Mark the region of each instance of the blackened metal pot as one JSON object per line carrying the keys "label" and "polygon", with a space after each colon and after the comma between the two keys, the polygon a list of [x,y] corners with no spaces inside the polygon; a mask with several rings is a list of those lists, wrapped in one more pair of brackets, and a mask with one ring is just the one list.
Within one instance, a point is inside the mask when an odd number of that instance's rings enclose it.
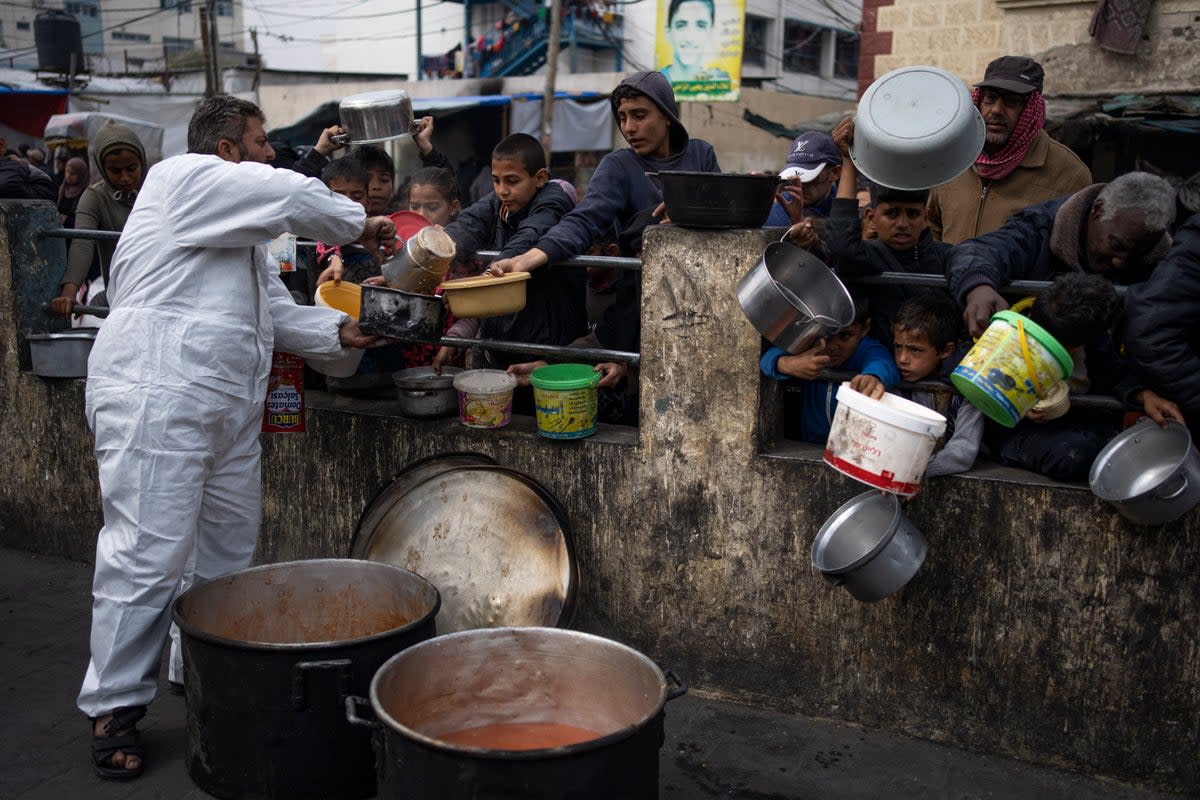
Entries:
{"label": "blackened metal pot", "polygon": [[760,228],[766,223],[774,201],[779,179],[775,173],[765,175],[684,171],[664,171],[655,173],[661,184],[668,217],[673,224],[688,227],[727,229],[732,228]]}
{"label": "blackened metal pot", "polygon": [[221,798],[363,798],[374,794],[376,784],[370,735],[345,721],[344,698],[366,691],[376,670],[396,652],[435,636],[435,616],[441,603],[436,588],[417,575],[394,565],[363,561],[330,559],[283,563],[238,571],[193,587],[176,599],[173,617],[182,634],[187,714],[189,775],[202,790]]}
{"label": "blackened metal pot", "polygon": [[[658,797],[658,760],[663,739],[664,703],[686,692],[669,672],[664,673],[646,656],[616,642],[574,631],[545,628],[504,628],[458,632],[427,641],[393,657],[380,669],[371,683],[370,704],[375,720],[361,718],[364,698],[347,699],[347,719],[375,729],[380,772],[379,799],[450,800],[517,798],[524,800],[647,800]],[[507,749],[452,743],[443,738],[467,731],[567,726],[589,732],[585,740],[534,749]]]}

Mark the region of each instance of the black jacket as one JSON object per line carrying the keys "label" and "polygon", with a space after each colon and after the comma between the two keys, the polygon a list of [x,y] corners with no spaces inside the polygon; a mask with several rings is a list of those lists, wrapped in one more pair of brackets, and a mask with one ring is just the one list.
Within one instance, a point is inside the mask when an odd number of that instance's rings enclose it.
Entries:
{"label": "black jacket", "polygon": [[1196,416],[1200,414],[1200,213],[1191,216],[1177,231],[1174,245],[1164,260],[1159,263],[1148,281],[1130,288],[1125,297],[1125,349],[1157,392],[1178,404],[1196,430]]}
{"label": "black jacket", "polygon": [[[586,271],[582,268],[547,265],[534,270],[526,286],[527,305],[518,314],[485,319],[481,326],[482,337],[537,344],[567,345],[587,332],[586,299]],[[502,259],[523,253],[535,246],[539,238],[571,209],[571,200],[556,183],[546,183],[526,207],[501,220],[501,202],[494,192],[464,210],[444,231],[455,241],[459,259],[471,259],[479,250],[498,250]],[[532,359],[528,356],[496,352],[491,354],[492,362],[501,367]]]}
{"label": "black jacket", "polygon": [[47,200],[56,204],[58,197],[58,191],[50,177],[40,170],[31,168],[22,161],[10,158],[0,157],[0,198],[7,199],[34,200]]}
{"label": "black jacket", "polygon": [[[824,237],[824,245],[829,265],[842,280],[852,282],[858,278],[876,275],[886,271],[944,276],[946,262],[951,245],[935,240],[926,228],[919,237],[916,246],[904,251],[896,251],[876,239],[864,240],[856,199],[834,198]],[[890,347],[892,340],[892,324],[900,306],[909,299],[934,290],[928,288],[899,286],[865,286],[861,289],[869,301],[873,337]]]}

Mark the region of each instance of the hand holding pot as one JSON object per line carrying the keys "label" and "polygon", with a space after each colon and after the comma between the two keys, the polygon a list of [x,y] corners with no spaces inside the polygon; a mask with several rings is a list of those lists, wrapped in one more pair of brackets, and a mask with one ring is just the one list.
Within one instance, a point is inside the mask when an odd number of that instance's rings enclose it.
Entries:
{"label": "hand holding pot", "polygon": [[357,320],[350,319],[339,327],[339,341],[343,347],[360,348],[368,348],[380,344],[379,337],[363,333]]}
{"label": "hand holding pot", "polygon": [[811,220],[806,219],[792,225],[787,232],[784,239],[802,248],[811,252],[820,244],[820,238],[814,229]]}
{"label": "hand holding pot", "polygon": [[795,355],[781,356],[777,362],[776,369],[783,374],[806,380],[816,380],[822,371],[828,367],[831,358],[824,352],[827,341],[823,338],[807,350]]}
{"label": "hand holding pot", "polygon": [[971,289],[967,294],[963,317],[972,338],[978,338],[988,326],[992,315],[997,312],[1008,308],[1009,304],[995,289],[988,285],[984,284]]}
{"label": "hand holding pot", "polygon": [[335,151],[348,146],[348,130],[340,125],[334,125],[323,130],[314,148],[319,153],[327,158]]}
{"label": "hand holding pot", "polygon": [[367,217],[363,231],[356,241],[364,246],[377,262],[383,261],[381,253],[389,255],[394,252],[396,243],[396,230],[394,221],[385,216]]}
{"label": "hand holding pot", "polygon": [[1135,401],[1141,404],[1145,413],[1156,423],[1161,426],[1166,426],[1168,420],[1174,420],[1186,424],[1179,407],[1171,401],[1159,395],[1152,390],[1147,389],[1134,396]]}
{"label": "hand holding pot", "polygon": [[331,281],[336,285],[340,282],[344,273],[344,265],[340,256],[335,254],[329,258],[328,266],[319,274],[316,280],[316,286],[320,286],[324,283]]}
{"label": "hand holding pot", "polygon": [[841,152],[844,159],[850,158],[850,148],[853,142],[854,124],[854,118],[851,116],[847,116],[838,123],[831,133],[831,137]]}

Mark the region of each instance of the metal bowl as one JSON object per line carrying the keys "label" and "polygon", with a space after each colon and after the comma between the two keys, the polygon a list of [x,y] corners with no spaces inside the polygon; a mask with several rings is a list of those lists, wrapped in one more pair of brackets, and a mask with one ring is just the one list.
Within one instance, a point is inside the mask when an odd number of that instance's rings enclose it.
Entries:
{"label": "metal bowl", "polygon": [[412,103],[408,93],[402,90],[382,90],[348,96],[339,103],[339,114],[341,125],[349,130],[350,140],[353,144],[369,144],[389,141],[412,135],[415,127]]}
{"label": "metal bowl", "polygon": [[889,72],[872,83],[859,102],[851,154],[854,164],[867,178],[881,185],[904,190],[920,190],[934,187],[953,179],[971,166],[982,151],[985,138],[985,123],[973,103],[971,93],[962,80],[947,71],[929,66],[912,66]]}
{"label": "metal bowl", "polygon": [[855,312],[853,300],[848,291],[834,273],[817,258],[796,245],[783,242],[769,244],[757,264],[743,277],[736,287],[737,299],[747,318],[767,340],[793,354],[803,352],[824,337],[830,336],[854,321]]}

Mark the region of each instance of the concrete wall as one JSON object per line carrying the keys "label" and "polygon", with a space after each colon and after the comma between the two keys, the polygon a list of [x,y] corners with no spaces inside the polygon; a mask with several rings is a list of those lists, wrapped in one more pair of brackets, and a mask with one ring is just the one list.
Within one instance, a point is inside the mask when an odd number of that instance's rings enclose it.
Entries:
{"label": "concrete wall", "polygon": [[1046,69],[1046,92],[1051,95],[1109,95],[1127,92],[1194,92],[1200,89],[1200,73],[1196,68],[1197,38],[1200,34],[1200,5],[1194,0],[1161,0],[1154,2],[1141,46],[1134,57],[1106,52],[1092,42],[1087,28],[1096,4],[1077,0],[894,0],[872,0],[866,4],[875,16],[876,38],[891,33],[890,48],[884,49],[864,37],[863,52],[874,54],[874,76],[911,64],[928,64],[945,68],[972,84],[981,78],[988,62],[1005,53],[1036,56]]}
{"label": "concrete wall", "polygon": [[[931,543],[926,565],[903,591],[876,604],[860,604],[813,573],[808,560],[812,537],[834,508],[864,489],[821,463],[814,448],[776,442],[778,392],[756,372],[761,340],[735,305],[733,287],[772,237],[764,231],[701,232],[657,228],[647,233],[643,312],[641,428],[612,430],[569,444],[537,438],[527,418],[500,432],[471,431],[450,420],[418,423],[394,415],[391,404],[311,395],[308,434],[264,436],[265,519],[259,561],[344,555],[365,504],[413,459],[440,452],[478,451],[536,477],[562,501],[572,521],[581,573],[579,627],[624,640],[675,669],[701,692],[791,712],[845,720],[969,748],[1179,789],[1200,790],[1200,582],[1200,510],[1159,530],[1134,529],[1082,487],[1027,480],[997,469],[932,481],[907,509]],[[8,314],[0,328],[0,447],[0,544],[87,559],[99,524],[96,482],[82,410],[83,381],[50,382],[19,372],[16,338]],[[11,252],[0,240],[0,306],[11,312],[52,264]],[[30,221],[1,206],[0,234],[30,242]]]}

